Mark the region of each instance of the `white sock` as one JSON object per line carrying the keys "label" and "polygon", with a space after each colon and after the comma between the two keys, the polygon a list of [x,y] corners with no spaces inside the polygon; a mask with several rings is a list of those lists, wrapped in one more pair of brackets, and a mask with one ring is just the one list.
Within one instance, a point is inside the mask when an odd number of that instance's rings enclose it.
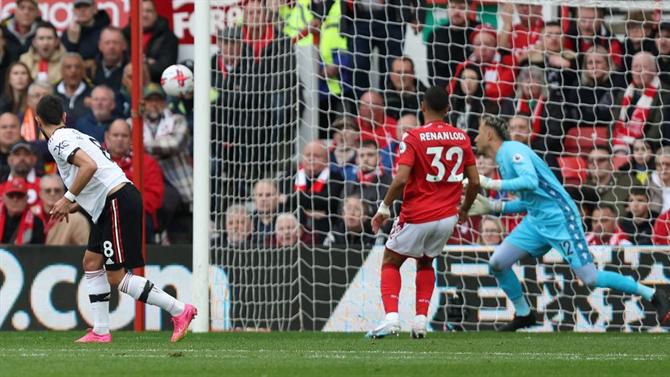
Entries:
{"label": "white sock", "polygon": [[385,317],[385,321],[392,322],[398,322],[399,320],[399,316],[397,312],[390,312],[392,313],[387,313]]}
{"label": "white sock", "polygon": [[105,269],[94,271],[85,271],[85,275],[86,285],[93,312],[94,325],[93,330],[96,334],[103,335],[109,333],[109,303],[111,288],[107,278]]}
{"label": "white sock", "polygon": [[183,312],[185,305],[180,301],[165,292],[143,277],[126,273],[119,286],[120,291],[129,295],[135,299],[157,306],[167,311],[173,316],[177,316]]}

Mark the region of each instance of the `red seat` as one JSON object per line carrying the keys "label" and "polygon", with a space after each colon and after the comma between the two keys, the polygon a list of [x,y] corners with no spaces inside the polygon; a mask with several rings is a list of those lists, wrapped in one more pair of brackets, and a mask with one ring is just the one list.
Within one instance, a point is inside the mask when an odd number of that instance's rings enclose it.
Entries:
{"label": "red seat", "polygon": [[585,158],[574,156],[558,157],[558,163],[560,167],[563,178],[564,184],[580,185],[587,181],[587,162]]}
{"label": "red seat", "polygon": [[597,146],[608,146],[609,131],[608,127],[584,126],[570,128],[565,137],[564,144],[565,152],[572,153],[581,153],[586,154],[588,153]]}

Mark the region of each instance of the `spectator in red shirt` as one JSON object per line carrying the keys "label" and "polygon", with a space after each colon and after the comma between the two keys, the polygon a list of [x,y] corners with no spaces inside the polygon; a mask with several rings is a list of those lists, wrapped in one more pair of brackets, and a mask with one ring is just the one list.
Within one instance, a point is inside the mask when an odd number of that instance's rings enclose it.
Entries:
{"label": "spectator in red shirt", "polygon": [[[670,135],[670,110],[667,105],[670,101],[670,86],[660,80],[657,71],[656,58],[648,52],[639,52],[632,59],[631,83],[622,94],[615,99],[615,104],[620,106],[615,113],[615,122],[612,129],[612,148],[615,153],[622,153],[626,156],[630,151],[630,147],[635,139],[644,138],[650,140],[656,145],[661,138],[667,139]],[[661,142],[666,145],[667,140]]]}
{"label": "spectator in red shirt", "polygon": [[[510,49],[517,61],[523,60],[529,49],[533,47],[540,39],[544,25],[542,10],[542,5],[532,4],[512,4],[508,3],[503,5],[501,11],[502,27],[498,35],[498,47],[504,49]],[[511,25],[515,8],[520,22],[513,25]]]}
{"label": "spectator in red shirt", "polygon": [[[146,223],[146,238],[149,242],[153,242],[156,229],[158,222],[157,215],[157,211],[161,206],[163,201],[164,187],[163,173],[158,163],[148,153],[144,153],[143,169],[143,174],[144,190],[143,195]],[[131,129],[129,124],[123,119],[116,119],[109,127],[105,135],[105,144],[112,158],[131,181],[134,177],[133,170],[133,155],[131,149]]]}
{"label": "spectator in red shirt", "polygon": [[3,193],[0,205],[0,243],[5,244],[21,245],[28,244],[43,244],[45,239],[44,230],[44,225],[39,216],[33,214],[28,205],[27,196],[27,187],[24,179],[20,178],[15,178],[6,182],[2,188]]}
{"label": "spectator in red shirt", "polygon": [[578,55],[579,67],[583,66],[582,64],[583,54],[589,50],[593,45],[599,45],[607,49],[615,65],[619,68],[623,67],[623,48],[621,43],[613,34],[610,29],[605,23],[603,18],[604,16],[602,8],[586,7],[577,7],[575,18],[572,18],[568,26],[567,37],[563,39],[564,47],[575,51]]}
{"label": "spectator in red shirt", "polygon": [[470,42],[472,45],[473,51],[469,58],[457,66],[453,77],[448,86],[448,92],[450,95],[454,93],[461,73],[465,68],[475,68],[480,70],[484,83],[484,97],[486,101],[499,105],[501,99],[513,97],[515,81],[515,72],[514,67],[516,63],[514,57],[510,54],[502,50],[498,50],[496,30],[487,25],[480,25],[471,36]]}
{"label": "spectator in red shirt", "polygon": [[397,121],[384,113],[384,103],[382,97],[378,92],[370,91],[363,94],[359,102],[358,113],[358,124],[361,136],[361,140],[372,140],[376,141],[379,148],[386,148],[396,137],[396,131]]}
{"label": "spectator in red shirt", "polygon": [[619,227],[616,220],[617,214],[617,210],[613,205],[606,203],[600,203],[598,207],[592,212],[592,221],[591,225],[592,231],[586,234],[586,240],[589,245],[624,246],[632,245],[628,237]]}

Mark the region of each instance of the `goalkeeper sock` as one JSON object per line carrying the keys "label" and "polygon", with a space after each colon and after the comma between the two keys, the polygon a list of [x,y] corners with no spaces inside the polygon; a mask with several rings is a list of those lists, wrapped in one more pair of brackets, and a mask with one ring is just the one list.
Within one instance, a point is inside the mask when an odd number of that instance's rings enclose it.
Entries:
{"label": "goalkeeper sock", "polygon": [[612,288],[627,293],[642,296],[646,301],[651,301],[655,291],[651,288],[638,283],[632,277],[623,275],[609,271],[598,271],[596,278],[596,286],[604,288]]}
{"label": "goalkeeper sock", "polygon": [[492,274],[494,275],[499,285],[513,303],[515,308],[515,312],[517,316],[527,316],[530,312],[530,308],[524,297],[521,285],[516,275],[510,267],[501,271],[492,270]]}
{"label": "goalkeeper sock", "polygon": [[390,263],[386,264],[382,265],[381,272],[381,280],[380,284],[382,301],[384,306],[385,313],[398,313],[398,301],[401,285],[401,277],[399,267]]}
{"label": "goalkeeper sock", "polygon": [[100,335],[104,335],[109,333],[109,303],[111,291],[111,288],[107,278],[105,269],[94,271],[85,271],[85,278],[87,290],[93,313],[93,323],[94,321],[93,333]]}
{"label": "goalkeeper sock", "polygon": [[435,275],[432,266],[427,266],[417,270],[415,282],[416,286],[416,315],[422,315],[427,316],[429,306],[435,284]]}
{"label": "goalkeeper sock", "polygon": [[177,316],[183,312],[185,304],[173,297],[154,285],[154,284],[145,278],[128,273],[126,273],[119,286],[120,291],[129,295],[135,299],[149,304],[157,306],[167,311],[173,316]]}

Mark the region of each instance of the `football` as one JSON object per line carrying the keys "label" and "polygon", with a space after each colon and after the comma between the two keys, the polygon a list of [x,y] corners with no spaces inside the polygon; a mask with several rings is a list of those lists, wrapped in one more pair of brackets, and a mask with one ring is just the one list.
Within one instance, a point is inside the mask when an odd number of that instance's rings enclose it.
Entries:
{"label": "football", "polygon": [[182,97],[192,93],[194,84],[193,81],[193,73],[188,67],[178,64],[167,67],[163,72],[161,78],[161,85],[167,95],[174,97]]}

